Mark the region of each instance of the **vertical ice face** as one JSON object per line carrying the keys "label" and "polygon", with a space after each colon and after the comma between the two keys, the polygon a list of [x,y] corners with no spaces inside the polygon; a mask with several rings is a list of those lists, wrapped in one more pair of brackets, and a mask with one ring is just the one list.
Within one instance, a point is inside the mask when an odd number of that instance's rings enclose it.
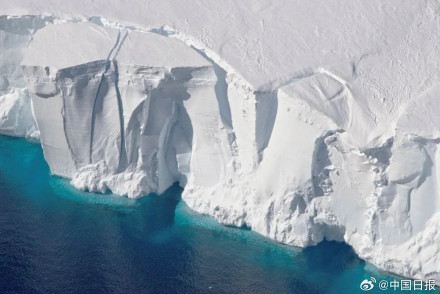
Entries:
{"label": "vertical ice face", "polygon": [[[40,133],[40,138],[46,159],[53,173],[65,177],[73,177],[79,168],[89,164],[104,160],[110,169],[115,169],[115,146],[120,138],[120,130],[114,125],[118,120],[115,87],[115,77],[109,58],[118,37],[118,32],[104,29],[97,27],[92,30],[85,24],[63,24],[63,33],[59,32],[56,25],[49,25],[38,33],[38,37],[31,44],[23,60],[23,70],[31,96],[35,115]],[[103,135],[98,132],[95,137],[95,128],[102,126],[106,139],[99,139]],[[49,42],[54,40],[58,42]]]}
{"label": "vertical ice face", "polygon": [[32,98],[45,156],[54,174],[67,177],[74,177],[73,184],[82,189],[102,191],[109,189],[117,193],[135,197],[154,192],[162,192],[174,182],[179,181],[183,184],[190,181],[197,185],[211,186],[224,178],[231,156],[228,128],[221,119],[222,106],[218,100],[215,87],[217,80],[213,65],[181,42],[153,34],[104,29],[92,24],[63,24],[48,26],[38,34],[28,50],[23,62],[23,68]]}
{"label": "vertical ice face", "polygon": [[36,16],[16,17],[0,16],[0,115],[0,134],[38,138],[39,134],[32,115],[30,99],[20,66],[28,45],[32,40],[34,33],[45,25],[51,19],[47,18],[41,18]]}
{"label": "vertical ice face", "polygon": [[[41,143],[52,173],[71,178],[76,188],[137,197],[153,192],[162,192],[176,181],[185,187],[182,198],[193,210],[213,216],[223,224],[248,227],[277,241],[298,246],[314,245],[324,239],[344,241],[351,245],[361,257],[388,271],[416,278],[440,278],[440,249],[438,172],[439,152],[438,106],[437,63],[409,57],[414,47],[421,56],[434,56],[438,49],[428,34],[439,34],[432,24],[436,18],[432,15],[414,23],[421,24],[411,29],[403,43],[393,42],[396,51],[362,56],[355,61],[301,70],[299,74],[271,82],[257,90],[229,66],[224,68],[201,51],[174,39],[147,32],[141,28],[115,29],[83,22],[49,25],[35,34],[21,35],[0,22],[11,43],[5,41],[2,46],[16,49],[6,52],[12,56],[11,61],[0,59],[0,65],[8,75],[0,81],[0,85],[12,106],[2,102],[0,106],[7,110],[0,120],[0,132],[24,136],[24,130],[33,129],[32,120],[19,118],[24,116],[32,118],[29,103],[14,88],[30,94],[35,118],[41,133]],[[16,69],[18,62],[22,62],[24,68]],[[430,42],[420,42],[421,35]],[[25,40],[30,46],[24,49]]]}

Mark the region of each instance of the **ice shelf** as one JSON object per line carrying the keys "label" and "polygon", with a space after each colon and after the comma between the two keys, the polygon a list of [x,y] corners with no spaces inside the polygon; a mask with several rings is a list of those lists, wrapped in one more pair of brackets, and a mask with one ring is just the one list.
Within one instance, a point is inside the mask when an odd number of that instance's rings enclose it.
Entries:
{"label": "ice shelf", "polygon": [[0,1],[0,9],[6,15],[0,18],[0,134],[39,138],[52,173],[72,180],[77,189],[138,197],[154,192],[161,193],[176,181],[184,188],[182,199],[195,211],[212,216],[223,224],[247,227],[279,242],[302,247],[318,244],[322,239],[343,241],[351,245],[360,257],[387,271],[413,278],[440,280],[440,170],[440,125],[438,113],[440,89],[439,4],[434,1],[292,1],[288,3],[275,1],[207,1],[202,8],[197,1],[162,1],[141,7],[126,3],[98,1],[92,6],[84,1],[23,1],[15,6]]}

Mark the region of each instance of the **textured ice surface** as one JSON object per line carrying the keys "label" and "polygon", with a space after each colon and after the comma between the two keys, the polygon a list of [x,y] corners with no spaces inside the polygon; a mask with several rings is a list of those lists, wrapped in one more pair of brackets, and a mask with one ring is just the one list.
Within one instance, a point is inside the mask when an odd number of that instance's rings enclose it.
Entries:
{"label": "textured ice surface", "polygon": [[7,16],[0,16],[0,114],[0,134],[38,138],[39,134],[32,115],[30,99],[20,66],[27,46],[31,40],[35,31],[44,26],[46,19],[39,17],[31,16],[16,18],[11,18]]}
{"label": "textured ice surface", "polygon": [[37,123],[45,156],[53,174],[72,178],[72,184],[80,189],[138,197],[153,192],[162,192],[176,180],[184,187],[183,198],[192,209],[212,216],[224,224],[247,227],[280,242],[300,246],[314,245],[324,239],[346,241],[363,258],[385,270],[413,278],[434,278],[440,281],[440,240],[439,147],[439,85],[440,62],[438,3],[434,1],[278,1],[227,1],[221,2],[167,1],[138,5],[131,3],[96,1],[93,6],[83,1],[23,1],[16,5],[0,2],[3,13],[12,15],[41,14],[51,17],[3,17],[0,26],[2,34],[11,34],[0,43],[5,49],[0,66],[2,70],[0,109],[4,113],[0,132],[24,136],[37,133],[32,117]]}

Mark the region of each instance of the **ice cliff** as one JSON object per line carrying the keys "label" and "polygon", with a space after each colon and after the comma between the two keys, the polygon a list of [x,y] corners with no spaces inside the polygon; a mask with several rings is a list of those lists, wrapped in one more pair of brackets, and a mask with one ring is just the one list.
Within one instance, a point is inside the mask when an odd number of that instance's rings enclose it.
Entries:
{"label": "ice cliff", "polygon": [[[35,11],[48,9],[46,16],[24,16],[25,5],[12,8],[0,2],[11,15],[0,18],[0,133],[39,138],[47,161],[53,174],[72,179],[72,184],[79,189],[138,197],[153,192],[161,193],[176,181],[184,187],[182,198],[192,209],[214,217],[223,224],[248,227],[279,242],[299,246],[311,246],[325,239],[348,242],[362,258],[382,269],[408,277],[440,280],[440,119],[436,112],[440,110],[439,5],[434,1],[419,3],[412,1],[349,1],[342,6],[336,1],[312,1],[291,6],[276,2],[266,5],[261,1],[218,7],[213,2],[205,3],[212,16],[186,11],[195,5],[172,4],[162,0],[163,7],[147,8],[165,13],[143,21],[141,12],[119,17],[103,6],[63,8],[58,4],[34,4]],[[97,7],[109,18],[97,17]],[[70,9],[74,16],[65,14]]]}

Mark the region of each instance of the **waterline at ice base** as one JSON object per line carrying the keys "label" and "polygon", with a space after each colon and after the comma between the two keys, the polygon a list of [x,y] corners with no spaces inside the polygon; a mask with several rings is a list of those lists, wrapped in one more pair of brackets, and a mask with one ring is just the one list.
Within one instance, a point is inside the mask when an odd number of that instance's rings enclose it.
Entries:
{"label": "waterline at ice base", "polygon": [[[365,288],[375,281],[369,293],[395,293],[390,283],[403,283],[408,279],[384,273],[359,258],[350,246],[334,241],[324,241],[317,245],[302,249],[278,243],[249,230],[223,226],[209,216],[204,216],[191,210],[180,198],[182,189],[175,184],[160,195],[152,194],[137,200],[112,194],[97,194],[79,191],[70,185],[68,180],[50,175],[39,144],[8,137],[0,137],[0,195],[0,293],[157,293],[235,294],[248,293],[271,294],[284,293],[343,294],[362,293],[361,286]],[[440,293],[423,289],[414,293]],[[389,290],[382,290],[386,282]]]}

